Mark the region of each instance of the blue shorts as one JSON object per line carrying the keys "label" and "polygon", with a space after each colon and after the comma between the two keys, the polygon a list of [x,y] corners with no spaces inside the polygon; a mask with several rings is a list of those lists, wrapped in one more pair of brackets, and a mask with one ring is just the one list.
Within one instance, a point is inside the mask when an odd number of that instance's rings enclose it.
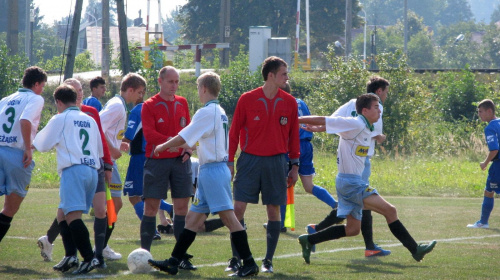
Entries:
{"label": "blue shorts", "polygon": [[499,160],[492,162],[492,163],[489,169],[488,174],[485,190],[486,191],[490,192],[494,192],[498,194],[500,194],[500,160]]}
{"label": "blue shorts", "polygon": [[0,146],[0,195],[9,195],[13,192],[22,197],[26,197],[28,191],[31,178],[32,171],[35,165],[34,161],[25,169],[22,162],[23,159],[24,151],[20,149],[4,146]]}
{"label": "blue shorts", "polygon": [[369,184],[369,178],[371,175],[371,157],[367,156],[365,160],[365,166],[363,172],[361,176],[362,180],[367,184]]}
{"label": "blue shorts", "polygon": [[226,162],[216,162],[212,163],[208,163],[200,166],[198,180],[198,184],[192,205],[191,205],[190,210],[198,213],[210,213],[214,214],[221,211],[230,210],[234,210],[231,192],[231,175]]}
{"label": "blue shorts", "polygon": [[71,166],[64,169],[62,171],[60,182],[60,203],[58,208],[62,209],[64,216],[71,212],[77,211],[81,211],[86,214],[90,207],[96,190],[98,178],[97,170],[89,166],[80,164]]}
{"label": "blue shorts", "polygon": [[109,186],[112,198],[113,197],[121,197],[121,195],[123,187],[121,179],[116,161],[113,161],[113,165],[112,178],[110,183]]}
{"label": "blue shorts", "polygon": [[298,173],[303,176],[310,176],[315,174],[315,169],[313,163],[313,147],[310,141],[306,140],[301,140],[300,143],[300,163]]}
{"label": "blue shorts", "polygon": [[337,217],[342,218],[346,218],[347,215],[352,215],[356,220],[361,220],[362,216],[362,210],[364,206],[363,199],[369,196],[374,194],[378,194],[377,190],[371,187],[367,184],[364,181],[360,176],[351,174],[347,174],[339,173],[336,178],[336,186],[338,198],[338,206]]}
{"label": "blue shorts", "polygon": [[127,172],[125,183],[123,189],[123,194],[131,197],[134,196],[142,196],[143,192],[143,174],[145,159],[145,154],[137,154],[135,155],[131,155]]}

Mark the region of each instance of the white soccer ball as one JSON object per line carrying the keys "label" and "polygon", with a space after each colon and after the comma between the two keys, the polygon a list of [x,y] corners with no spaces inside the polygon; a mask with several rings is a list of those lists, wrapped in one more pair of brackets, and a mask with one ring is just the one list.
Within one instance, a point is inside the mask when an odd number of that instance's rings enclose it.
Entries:
{"label": "white soccer ball", "polygon": [[152,271],[154,269],[148,264],[148,260],[153,258],[150,252],[144,249],[140,248],[136,249],[130,253],[127,259],[127,264],[130,272],[135,274],[148,273]]}

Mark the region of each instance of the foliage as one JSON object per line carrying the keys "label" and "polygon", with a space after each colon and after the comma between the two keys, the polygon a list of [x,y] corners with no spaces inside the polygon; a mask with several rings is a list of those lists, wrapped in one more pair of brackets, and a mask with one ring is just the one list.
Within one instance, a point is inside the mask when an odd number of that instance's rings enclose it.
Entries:
{"label": "foliage", "polygon": [[[82,21],[93,22],[97,21],[97,26],[102,26],[102,0],[89,0],[89,1],[84,13],[82,13]],[[116,4],[114,0],[110,0],[110,11],[109,16],[110,26],[117,26],[117,11]]]}
{"label": "foliage", "polygon": [[23,75],[25,69],[28,65],[28,61],[26,57],[17,55],[9,55],[7,46],[4,42],[0,42],[0,69],[2,69],[0,76],[0,87],[1,91],[0,95],[0,99],[16,91],[20,86]]}
{"label": "foliage", "polygon": [[177,6],[175,9],[171,11],[170,16],[167,16],[163,21],[162,28],[163,26],[163,31],[165,39],[169,42],[173,42],[180,36],[179,32],[180,28],[180,25],[176,18],[179,13],[179,9]]}
{"label": "foliage", "polygon": [[446,26],[460,22],[465,22],[473,20],[473,15],[469,3],[465,0],[447,0],[443,9],[439,13],[439,20],[441,24]]}
{"label": "foliage", "polygon": [[90,71],[98,69],[97,68],[91,56],[91,55],[90,51],[86,50],[85,51],[75,56],[74,72],[85,72]]}

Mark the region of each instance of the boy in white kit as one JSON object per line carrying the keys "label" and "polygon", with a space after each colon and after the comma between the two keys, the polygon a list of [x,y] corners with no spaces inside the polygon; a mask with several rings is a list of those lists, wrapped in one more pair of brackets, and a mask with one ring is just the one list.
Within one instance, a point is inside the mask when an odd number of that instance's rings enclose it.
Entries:
{"label": "boy in white kit", "polygon": [[28,191],[31,178],[31,173],[35,165],[32,159],[32,152],[31,145],[39,124],[41,112],[44,104],[44,100],[41,94],[47,80],[47,75],[41,68],[34,66],[26,69],[22,81],[23,88],[20,89],[15,93],[0,100],[0,196],[5,195],[5,199],[3,209],[0,214],[0,242],[6,234],[9,229],[14,216],[17,212]]}
{"label": "boy in white kit", "polygon": [[76,104],[77,93],[74,88],[68,85],[61,85],[54,91],[54,97],[59,114],[55,115],[37,135],[33,143],[34,147],[41,152],[45,152],[55,148],[57,153],[57,168],[60,178],[60,202],[57,215],[58,222],[66,221],[68,225],[77,248],[84,260],[72,274],[85,274],[92,270],[99,263],[94,257],[88,230],[81,218],[83,213],[88,213],[97,185],[97,171],[100,167],[100,159],[103,155],[103,149],[96,122],[88,115],[80,111]]}
{"label": "boy in white kit", "polygon": [[170,139],[166,142],[156,147],[155,155],[168,149],[176,149],[180,146],[187,147],[192,147],[199,143],[197,151],[199,158],[200,165],[197,188],[193,203],[186,217],[185,227],[178,239],[169,259],[162,261],[149,260],[150,265],[170,274],[175,275],[178,271],[178,265],[190,246],[194,242],[198,228],[205,222],[208,213],[218,213],[223,222],[230,230],[232,240],[244,264],[234,275],[241,277],[257,275],[259,270],[251,254],[246,232],[234,214],[231,190],[231,174],[227,166],[228,154],[228,119],[223,108],[219,104],[217,99],[221,85],[219,76],[212,72],[208,72],[198,77],[198,95],[204,106],[196,112],[189,125],[180,131],[178,135]]}

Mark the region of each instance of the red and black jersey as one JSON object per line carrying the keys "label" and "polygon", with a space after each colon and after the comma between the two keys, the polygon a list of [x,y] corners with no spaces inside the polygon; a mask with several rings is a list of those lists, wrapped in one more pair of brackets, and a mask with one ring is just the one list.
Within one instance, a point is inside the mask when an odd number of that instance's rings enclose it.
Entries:
{"label": "red and black jersey", "polygon": [[103,147],[103,151],[104,155],[102,158],[104,162],[110,165],[114,165],[111,159],[109,148],[102,128],[99,113],[94,107],[89,106],[85,105],[81,105],[81,106],[80,110],[94,119],[98,126],[99,132],[100,134]]}

